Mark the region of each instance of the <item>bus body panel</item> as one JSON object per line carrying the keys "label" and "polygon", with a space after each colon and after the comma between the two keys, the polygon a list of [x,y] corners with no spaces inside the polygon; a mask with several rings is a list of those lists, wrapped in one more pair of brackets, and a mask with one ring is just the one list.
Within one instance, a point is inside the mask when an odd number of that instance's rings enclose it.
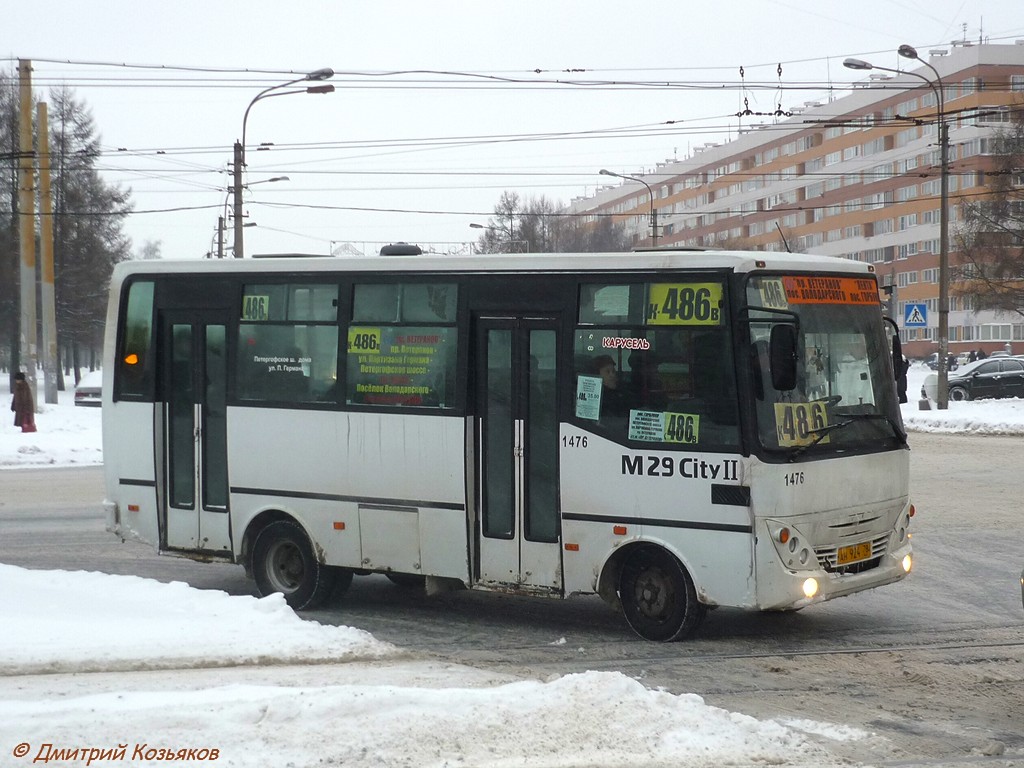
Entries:
{"label": "bus body panel", "polygon": [[160,544],[158,501],[158,482],[155,453],[160,438],[155,419],[155,404],[131,402],[106,402],[102,409],[106,498],[116,503],[109,514],[117,516],[107,519],[107,530],[125,538],[133,538],[155,546]]}
{"label": "bus body panel", "polygon": [[[596,592],[601,570],[616,549],[641,540],[660,545],[673,552],[688,569],[703,603],[752,606],[755,600],[753,579],[754,563],[751,511],[744,506],[713,501],[713,486],[733,487],[741,497],[745,461],[735,454],[689,453],[631,449],[564,423],[561,438],[563,541],[579,545],[579,550],[565,552],[565,593]],[[606,482],[594,482],[594,478],[604,478]]]}
{"label": "bus body panel", "polygon": [[[257,408],[230,408],[228,419],[228,434],[232,516],[235,532],[246,531],[258,514],[270,510],[285,511],[301,523],[321,551],[326,564],[355,568],[378,569],[468,579],[463,419],[451,417]],[[242,557],[242,538],[237,532],[233,543],[236,557]]]}
{"label": "bus body panel", "polygon": [[363,501],[400,500],[409,505],[414,500],[463,506],[465,490],[463,421],[456,417],[421,415],[229,407],[228,430],[230,481],[232,487],[261,488],[284,493],[313,493],[343,495]]}

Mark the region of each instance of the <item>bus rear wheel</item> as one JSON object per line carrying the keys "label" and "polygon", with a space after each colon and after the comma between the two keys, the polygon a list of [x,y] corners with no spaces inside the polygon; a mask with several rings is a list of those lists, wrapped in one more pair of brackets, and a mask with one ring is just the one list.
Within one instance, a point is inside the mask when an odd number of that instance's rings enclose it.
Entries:
{"label": "bus rear wheel", "polygon": [[677,640],[692,632],[703,620],[707,609],[698,601],[692,579],[678,560],[665,550],[653,547],[646,547],[631,554],[621,569],[619,584],[619,596],[624,616],[630,627],[644,639],[662,642]]}
{"label": "bus rear wheel", "polygon": [[260,594],[264,596],[274,593],[281,593],[292,608],[298,610],[315,608],[322,604],[331,594],[336,580],[336,572],[316,559],[309,538],[301,527],[293,521],[279,520],[268,525],[258,534],[253,545],[252,562],[252,572]]}

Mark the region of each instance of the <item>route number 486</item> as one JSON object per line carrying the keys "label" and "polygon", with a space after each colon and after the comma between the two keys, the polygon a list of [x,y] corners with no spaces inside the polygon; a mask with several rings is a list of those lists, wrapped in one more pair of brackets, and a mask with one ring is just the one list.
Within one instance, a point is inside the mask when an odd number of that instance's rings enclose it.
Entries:
{"label": "route number 486", "polygon": [[[776,403],[776,424],[780,446],[790,446],[803,445],[809,443],[817,432],[827,426],[828,422],[825,404],[820,402],[811,403]],[[818,442],[828,442],[827,436]]]}

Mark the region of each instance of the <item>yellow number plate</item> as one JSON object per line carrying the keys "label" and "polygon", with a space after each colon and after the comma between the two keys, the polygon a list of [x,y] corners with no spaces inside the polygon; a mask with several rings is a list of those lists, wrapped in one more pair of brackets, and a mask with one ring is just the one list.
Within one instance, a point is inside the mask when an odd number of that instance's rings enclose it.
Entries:
{"label": "yellow number plate", "polygon": [[859,544],[844,547],[840,547],[837,552],[837,565],[844,565],[869,559],[871,558],[872,550],[871,542],[864,542]]}
{"label": "yellow number plate", "polygon": [[676,325],[689,325],[720,326],[722,321],[723,287],[721,283],[686,283],[684,284],[650,284],[649,289],[649,300],[647,309],[646,324],[653,326]]}

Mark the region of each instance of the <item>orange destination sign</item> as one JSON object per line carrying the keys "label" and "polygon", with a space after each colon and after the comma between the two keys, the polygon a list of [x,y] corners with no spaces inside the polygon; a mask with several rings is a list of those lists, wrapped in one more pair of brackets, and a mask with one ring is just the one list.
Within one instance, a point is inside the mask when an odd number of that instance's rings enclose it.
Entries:
{"label": "orange destination sign", "polygon": [[836,277],[785,276],[782,279],[787,301],[792,304],[879,304],[879,296],[876,281],[871,279]]}

